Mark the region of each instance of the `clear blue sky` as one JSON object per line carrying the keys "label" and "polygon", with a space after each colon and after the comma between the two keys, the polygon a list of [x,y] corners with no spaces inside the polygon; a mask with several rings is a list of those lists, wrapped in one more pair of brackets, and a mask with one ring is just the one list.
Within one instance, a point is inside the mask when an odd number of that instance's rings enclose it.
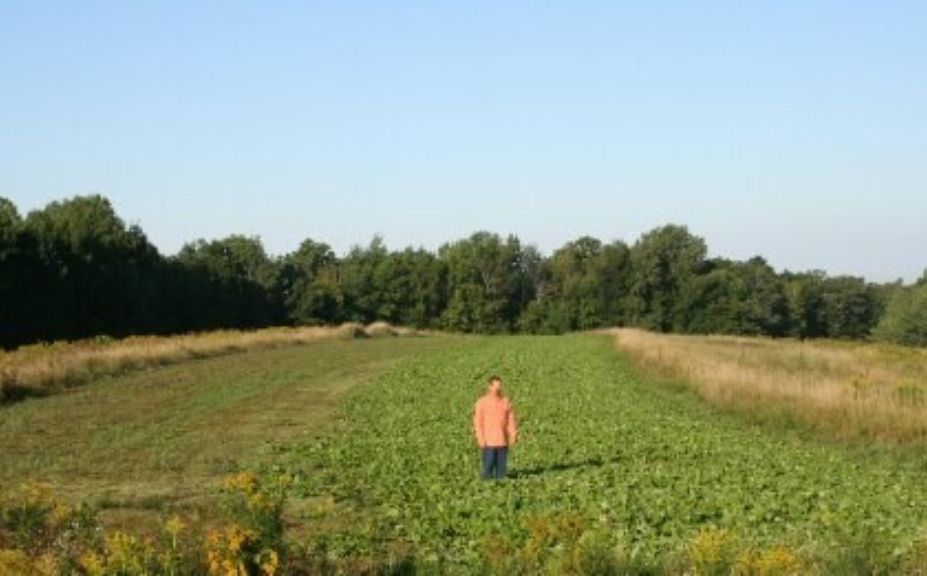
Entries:
{"label": "clear blue sky", "polygon": [[163,253],[174,253],[185,241],[242,233],[261,236],[271,254],[291,251],[306,237],[327,241],[340,253],[380,232],[394,249],[415,244],[431,248],[481,229],[516,234],[546,252],[581,235],[630,241],[660,223],[679,222],[705,238],[714,254],[735,258],[764,254],[777,269],[822,269],[880,280],[916,279],[927,265],[927,3],[882,1],[648,2],[587,1],[329,2],[242,1],[6,0],[0,3],[0,191],[26,212],[53,200],[96,191],[109,197],[126,221],[140,224]]}

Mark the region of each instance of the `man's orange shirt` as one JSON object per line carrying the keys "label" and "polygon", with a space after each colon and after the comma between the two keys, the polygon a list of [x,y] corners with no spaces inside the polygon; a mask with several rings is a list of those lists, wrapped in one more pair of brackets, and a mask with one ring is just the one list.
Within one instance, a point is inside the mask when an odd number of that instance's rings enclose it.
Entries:
{"label": "man's orange shirt", "polygon": [[488,393],[476,402],[473,421],[475,434],[480,447],[505,447],[515,443],[517,435],[517,426],[515,416],[511,404],[507,398]]}

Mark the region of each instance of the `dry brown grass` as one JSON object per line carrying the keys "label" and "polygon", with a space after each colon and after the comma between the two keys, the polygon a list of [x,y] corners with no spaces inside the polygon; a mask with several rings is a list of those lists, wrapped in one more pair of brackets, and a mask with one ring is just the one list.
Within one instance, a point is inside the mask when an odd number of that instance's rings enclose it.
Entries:
{"label": "dry brown grass", "polygon": [[272,328],[253,331],[226,330],[166,337],[152,336],[139,336],[119,340],[97,339],[25,346],[10,352],[0,351],[0,404],[31,396],[43,396],[80,384],[97,377],[119,374],[139,369],[254,349],[304,344],[318,340],[388,335],[412,335],[420,332],[377,322],[366,327],[359,324],[349,323],[334,327]]}
{"label": "dry brown grass", "polygon": [[386,322],[375,322],[368,325],[364,328],[366,335],[372,337],[395,336],[405,336],[422,332],[409,328],[394,326]]}
{"label": "dry brown grass", "polygon": [[811,342],[716,336],[687,336],[658,334],[632,329],[613,330],[619,348],[627,352],[646,370],[689,384],[709,403],[763,417],[782,415],[799,420],[842,438],[876,438],[896,443],[909,443],[927,439],[927,350],[868,343]]}

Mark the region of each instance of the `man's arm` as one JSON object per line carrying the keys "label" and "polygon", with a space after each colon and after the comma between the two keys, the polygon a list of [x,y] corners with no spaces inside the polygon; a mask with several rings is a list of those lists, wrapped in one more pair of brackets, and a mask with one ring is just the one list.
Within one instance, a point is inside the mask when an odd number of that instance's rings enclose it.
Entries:
{"label": "man's arm", "polygon": [[509,403],[506,431],[509,445],[513,445],[516,443],[518,434],[516,417],[513,409]]}
{"label": "man's arm", "polygon": [[479,447],[484,447],[485,444],[483,430],[483,412],[481,402],[478,401],[475,406],[473,421],[474,430]]}

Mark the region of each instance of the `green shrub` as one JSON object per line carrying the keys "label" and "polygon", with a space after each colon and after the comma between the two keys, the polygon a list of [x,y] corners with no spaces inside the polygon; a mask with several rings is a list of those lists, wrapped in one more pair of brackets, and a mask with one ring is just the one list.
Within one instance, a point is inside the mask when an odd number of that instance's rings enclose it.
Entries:
{"label": "green shrub", "polygon": [[927,282],[913,288],[899,290],[891,300],[885,313],[875,332],[877,338],[884,341],[911,346],[927,346]]}

